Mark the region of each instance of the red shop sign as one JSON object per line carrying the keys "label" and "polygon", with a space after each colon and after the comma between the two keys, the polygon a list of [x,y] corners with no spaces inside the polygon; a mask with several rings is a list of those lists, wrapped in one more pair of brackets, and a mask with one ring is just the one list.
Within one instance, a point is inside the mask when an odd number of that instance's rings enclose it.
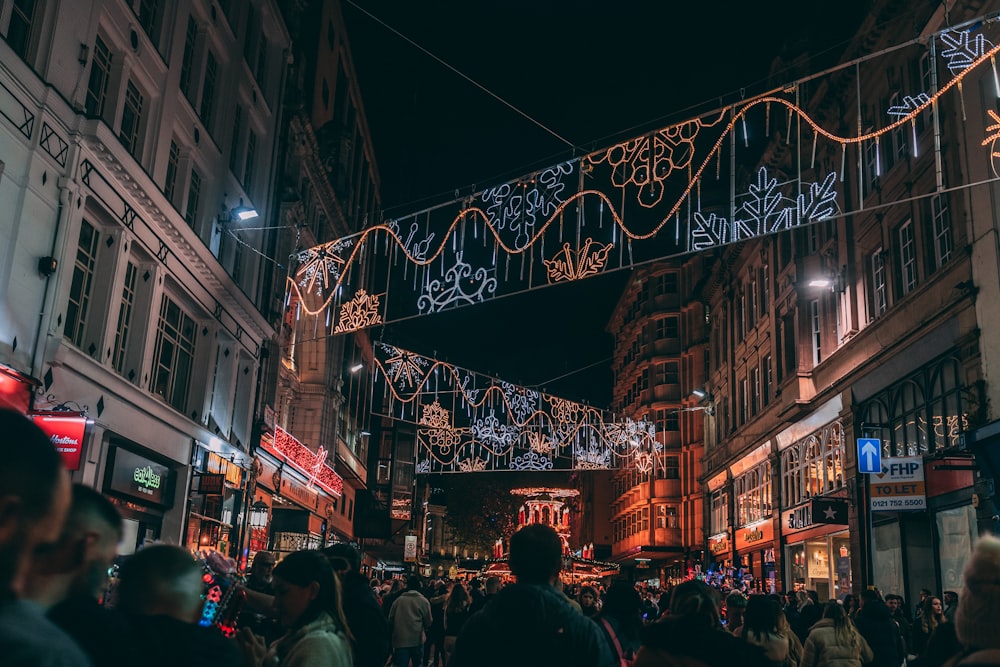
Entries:
{"label": "red shop sign", "polygon": [[308,486],[316,485],[333,495],[342,496],[343,492],[343,479],[326,463],[327,453],[325,449],[321,447],[318,452],[312,450],[282,428],[276,427],[272,442],[263,441],[264,448],[272,453],[284,457],[288,463],[304,474],[309,480]]}
{"label": "red shop sign", "polygon": [[37,426],[43,430],[50,439],[53,445],[62,456],[66,468],[71,471],[79,470],[84,436],[87,421],[86,417],[77,413],[53,412],[33,412],[28,415]]}

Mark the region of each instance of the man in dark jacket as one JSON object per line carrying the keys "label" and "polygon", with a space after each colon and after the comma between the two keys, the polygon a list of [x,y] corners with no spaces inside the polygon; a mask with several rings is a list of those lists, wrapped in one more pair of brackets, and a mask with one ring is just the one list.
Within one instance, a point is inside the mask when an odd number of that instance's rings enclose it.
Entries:
{"label": "man in dark jacket", "polygon": [[889,608],[884,604],[875,590],[867,589],[862,591],[859,597],[860,608],[855,618],[855,626],[871,648],[875,658],[869,667],[899,667],[905,657],[902,638],[898,625],[892,620]]}
{"label": "man in dark jacket", "polygon": [[360,553],[350,543],[337,543],[323,550],[324,555],[329,559],[333,568],[340,576],[342,587],[342,605],[348,625],[356,641],[353,648],[353,663],[355,667],[384,667],[390,652],[390,636],[387,618],[369,585],[368,579],[360,573],[361,565]]}
{"label": "man in dark jacket", "polygon": [[555,530],[544,524],[532,524],[521,528],[510,539],[509,566],[518,583],[507,586],[496,595],[487,606],[468,620],[458,638],[449,667],[487,667],[516,665],[520,667],[571,665],[575,667],[614,667],[616,663],[598,626],[590,619],[578,613],[555,587],[562,564],[562,543]]}

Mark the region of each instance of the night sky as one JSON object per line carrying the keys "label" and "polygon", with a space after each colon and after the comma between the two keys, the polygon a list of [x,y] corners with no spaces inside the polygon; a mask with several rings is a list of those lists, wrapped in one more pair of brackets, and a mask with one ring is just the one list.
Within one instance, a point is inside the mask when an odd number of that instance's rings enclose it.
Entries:
{"label": "night sky", "polygon": [[[576,0],[440,1],[436,2],[344,0],[344,16],[381,178],[382,199],[387,217],[397,217],[498,183],[762,91],[796,77],[779,75],[767,80],[775,56],[800,53],[808,47],[813,55],[810,72],[833,64],[844,40],[856,29],[868,2],[846,0],[835,5],[789,0],[777,2],[706,2]],[[621,272],[387,326],[383,340],[477,371],[602,407],[610,404],[612,337],[603,330],[629,276]],[[494,98],[394,33],[394,29],[568,141],[571,146]]]}

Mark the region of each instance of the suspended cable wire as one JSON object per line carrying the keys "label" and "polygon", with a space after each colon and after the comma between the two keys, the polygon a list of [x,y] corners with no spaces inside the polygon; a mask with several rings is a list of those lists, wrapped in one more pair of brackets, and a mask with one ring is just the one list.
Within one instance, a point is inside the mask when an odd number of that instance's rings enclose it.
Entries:
{"label": "suspended cable wire", "polygon": [[453,72],[526,119],[551,135],[571,148],[575,148],[575,144],[542,123],[459,70],[444,60],[405,35],[351,0],[346,0],[349,4],[391,32]]}

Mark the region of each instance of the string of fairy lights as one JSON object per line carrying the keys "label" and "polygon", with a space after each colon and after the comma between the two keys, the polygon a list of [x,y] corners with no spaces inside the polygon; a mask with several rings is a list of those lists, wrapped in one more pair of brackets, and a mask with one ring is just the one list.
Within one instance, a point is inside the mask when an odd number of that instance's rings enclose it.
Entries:
{"label": "string of fairy lights", "polygon": [[[326,335],[340,335],[474,304],[833,219],[865,208],[865,169],[880,173],[884,138],[899,142],[899,131],[908,128],[910,151],[915,158],[921,149],[918,126],[928,119],[940,133],[938,103],[944,95],[957,94],[965,120],[964,81],[990,79],[1000,98],[995,47],[983,32],[997,23],[992,18],[956,27],[889,49],[914,48],[929,54],[929,90],[904,90],[883,112],[887,120],[865,130],[861,123],[862,64],[869,65],[887,51],[872,54],[773,91],[671,125],[445,203],[367,227],[362,231],[299,252],[287,281],[286,307],[294,320],[310,316]],[[650,471],[661,449],[652,423],[615,418],[596,409],[476,373],[390,345],[375,344],[375,374],[383,383],[388,416],[417,425],[417,473],[634,467]],[[826,128],[799,99],[804,87],[833,76],[853,77],[859,104],[857,132],[849,134]],[[796,157],[791,168],[760,166],[761,141],[785,143]],[[989,145],[991,159],[1000,158],[1000,115],[987,108],[990,125],[982,145]],[[849,169],[858,169],[857,201],[848,202],[844,187]]]}

